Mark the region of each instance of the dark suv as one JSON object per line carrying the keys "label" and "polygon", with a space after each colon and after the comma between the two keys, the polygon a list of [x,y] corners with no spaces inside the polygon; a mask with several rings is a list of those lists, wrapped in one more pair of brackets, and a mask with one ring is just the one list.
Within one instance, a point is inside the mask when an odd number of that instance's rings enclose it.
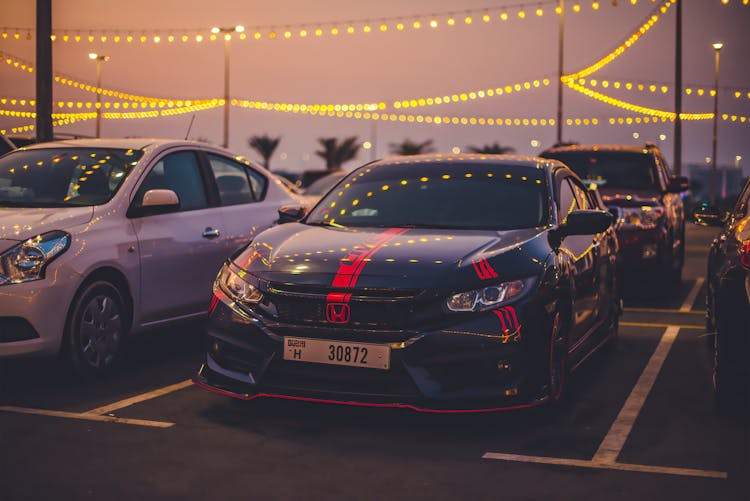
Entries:
{"label": "dark suv", "polygon": [[541,157],[560,160],[576,172],[585,183],[596,185],[606,205],[617,217],[617,233],[620,245],[620,256],[619,269],[625,272],[639,270],[658,273],[661,277],[680,281],[684,259],[684,220],[683,203],[679,194],[688,189],[688,178],[672,176],[664,157],[657,147],[649,143],[645,146],[572,145],[553,147],[541,153]]}

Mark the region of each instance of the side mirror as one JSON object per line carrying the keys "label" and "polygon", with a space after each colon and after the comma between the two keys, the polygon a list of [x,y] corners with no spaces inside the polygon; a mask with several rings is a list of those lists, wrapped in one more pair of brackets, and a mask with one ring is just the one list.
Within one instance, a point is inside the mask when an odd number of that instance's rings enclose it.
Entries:
{"label": "side mirror", "polygon": [[610,212],[602,210],[575,210],[569,214],[564,225],[561,226],[562,236],[575,235],[592,235],[606,231],[614,221],[614,217]]}
{"label": "side mirror", "polygon": [[674,176],[669,179],[667,187],[667,192],[672,193],[681,193],[689,190],[689,179],[684,176]]}
{"label": "side mirror", "polygon": [[153,189],[148,191],[144,194],[141,206],[142,208],[169,207],[179,206],[180,201],[178,196],[174,191],[166,189]]}
{"label": "side mirror", "polygon": [[698,225],[709,227],[722,227],[726,219],[715,206],[700,204],[693,212],[693,222]]}
{"label": "side mirror", "polygon": [[288,206],[283,206],[278,209],[278,214],[279,216],[278,223],[281,224],[300,221],[307,213],[307,208],[303,206],[299,205],[286,205]]}

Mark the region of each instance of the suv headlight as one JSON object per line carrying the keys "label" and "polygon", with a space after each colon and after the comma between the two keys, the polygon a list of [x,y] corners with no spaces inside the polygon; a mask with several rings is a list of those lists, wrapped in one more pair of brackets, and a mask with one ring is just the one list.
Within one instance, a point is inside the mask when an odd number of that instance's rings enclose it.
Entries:
{"label": "suv headlight", "polygon": [[50,262],[70,247],[71,235],[62,231],[51,231],[29,239],[7,250],[0,255],[0,285],[20,283],[43,279],[45,269]]}
{"label": "suv headlight", "polygon": [[619,215],[618,222],[621,228],[644,229],[651,229],[656,227],[664,216],[665,211],[663,207],[659,206],[642,206],[640,207],[627,207],[619,208]]}
{"label": "suv headlight", "polygon": [[263,295],[257,285],[252,283],[253,277],[247,273],[239,269],[233,269],[232,265],[224,265],[218,276],[218,286],[234,301],[246,306],[253,304],[257,304],[262,299]]}
{"label": "suv headlight", "polygon": [[520,295],[523,291],[529,287],[529,280],[515,280],[494,285],[471,291],[458,293],[451,296],[447,299],[445,305],[448,310],[455,312],[482,311],[492,309]]}

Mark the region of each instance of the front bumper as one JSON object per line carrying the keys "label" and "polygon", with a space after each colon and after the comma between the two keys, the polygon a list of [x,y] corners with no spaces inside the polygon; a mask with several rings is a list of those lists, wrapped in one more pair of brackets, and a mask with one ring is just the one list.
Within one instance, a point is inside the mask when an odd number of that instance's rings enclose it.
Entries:
{"label": "front bumper", "polygon": [[70,302],[79,284],[80,276],[69,271],[67,267],[59,267],[49,271],[45,279],[23,283],[0,286],[0,323],[11,329],[16,325],[25,324],[30,326],[32,334],[14,332],[2,337],[7,341],[0,340],[0,358],[34,355],[54,355],[59,352]]}
{"label": "front bumper", "polygon": [[648,270],[660,267],[667,259],[672,251],[668,246],[667,232],[665,228],[659,227],[651,229],[620,229],[616,231],[619,245],[618,260],[618,268],[622,271]]}
{"label": "front bumper", "polygon": [[[545,308],[533,301],[512,306],[516,323],[507,322],[504,328],[496,313],[488,312],[470,316],[453,325],[424,331],[394,331],[348,330],[338,327],[326,328],[279,324],[236,310],[230,301],[219,292],[208,328],[208,351],[205,362],[193,380],[197,385],[219,393],[246,400],[262,397],[275,397],[319,402],[402,408],[428,412],[468,412],[516,409],[536,406],[548,401],[549,367],[549,334],[552,329],[552,321]],[[283,336],[339,341],[386,344],[390,346],[390,368],[386,370],[285,360],[283,356]]]}

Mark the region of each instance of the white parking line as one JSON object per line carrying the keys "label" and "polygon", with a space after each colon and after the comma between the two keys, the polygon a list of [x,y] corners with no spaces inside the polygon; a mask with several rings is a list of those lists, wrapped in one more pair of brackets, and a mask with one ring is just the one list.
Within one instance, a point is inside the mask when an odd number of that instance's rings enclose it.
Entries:
{"label": "white parking line", "polygon": [[115,402],[111,404],[90,410],[86,414],[102,415],[145,401],[159,397],[188,387],[192,386],[192,380],[186,380],[179,383],[171,385]]}
{"label": "white parking line", "polygon": [[673,325],[667,327],[647,365],[607,434],[604,438],[593,458],[589,460],[533,456],[487,452],[482,457],[487,459],[588,468],[700,477],[715,478],[727,478],[727,473],[721,471],[622,463],[616,461],[653,386],[667,356],[681,328]]}
{"label": "white parking line", "polygon": [[698,277],[696,281],[685,300],[678,311],[683,312],[687,312],[691,311],[692,307],[703,284],[705,279],[702,277]]}
{"label": "white parking line", "polygon": [[483,459],[490,459],[517,462],[545,464],[586,468],[641,472],[648,473],[666,474],[698,477],[727,479],[727,473],[722,471],[669,467],[623,463],[598,462],[594,460],[580,460],[564,458],[556,458],[508,454],[494,453],[489,452],[483,455]]}
{"label": "white parking line", "polygon": [[648,396],[675,340],[680,328],[675,326],[670,326],[665,331],[658,345],[612,426],[600,445],[592,460],[598,463],[614,463],[619,455]]}
{"label": "white parking line", "polygon": [[171,422],[166,422],[124,418],[86,413],[77,413],[40,409],[28,408],[9,406],[0,406],[0,411],[5,412],[48,416],[62,418],[84,420],[124,424],[158,428],[168,428],[175,425]]}

